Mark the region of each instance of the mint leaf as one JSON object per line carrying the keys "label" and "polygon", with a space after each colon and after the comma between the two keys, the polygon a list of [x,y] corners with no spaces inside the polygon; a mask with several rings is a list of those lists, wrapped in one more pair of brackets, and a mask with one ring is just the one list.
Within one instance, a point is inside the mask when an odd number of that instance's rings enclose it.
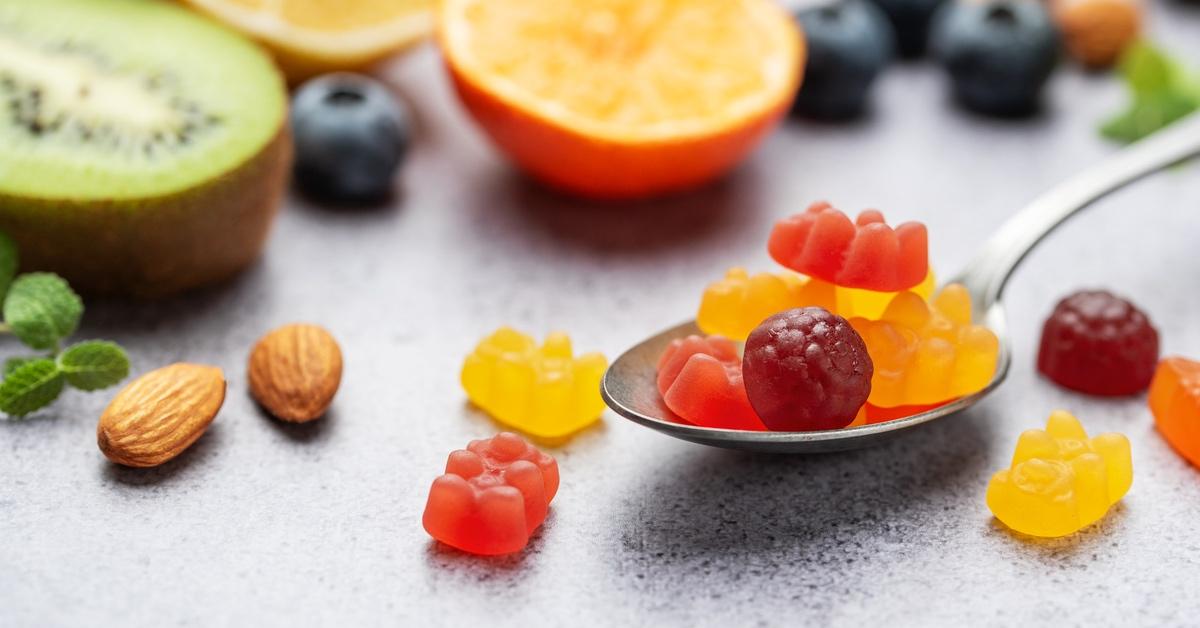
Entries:
{"label": "mint leaf", "polygon": [[53,360],[43,358],[28,361],[8,374],[0,384],[0,410],[11,416],[18,417],[26,415],[47,405],[55,400],[62,391],[65,379]]}
{"label": "mint leaf", "polygon": [[87,391],[99,390],[117,384],[129,374],[130,362],[124,350],[116,344],[108,341],[85,341],[73,345],[62,352],[57,359],[58,368],[65,376],[67,383],[76,388]]}
{"label": "mint leaf", "polygon": [[0,301],[7,292],[17,271],[19,260],[18,250],[14,241],[4,233],[0,233]]}
{"label": "mint leaf", "polygon": [[1117,69],[1135,94],[1144,94],[1172,88],[1176,85],[1180,68],[1163,51],[1143,41],[1130,45],[1122,55]]}
{"label": "mint leaf", "polygon": [[1128,110],[1105,122],[1101,128],[1101,132],[1105,137],[1119,142],[1130,143],[1139,140],[1188,115],[1200,107],[1200,100],[1186,93],[1171,91],[1162,91],[1140,97]]}
{"label": "mint leaf", "polygon": [[1135,142],[1190,114],[1200,108],[1200,84],[1183,69],[1181,65],[1163,51],[1145,42],[1137,42],[1129,47],[1122,55],[1118,68],[1132,94],[1132,103],[1126,110],[1104,122],[1099,129],[1104,137],[1123,143]]}
{"label": "mint leaf", "polygon": [[80,298],[61,277],[51,273],[30,273],[19,276],[12,284],[3,306],[4,319],[18,338],[27,345],[35,349],[55,349],[61,340],[71,335],[77,327],[84,307]]}
{"label": "mint leaf", "polygon": [[5,360],[3,367],[3,376],[6,377],[21,366],[29,362],[39,359],[38,357],[13,357]]}

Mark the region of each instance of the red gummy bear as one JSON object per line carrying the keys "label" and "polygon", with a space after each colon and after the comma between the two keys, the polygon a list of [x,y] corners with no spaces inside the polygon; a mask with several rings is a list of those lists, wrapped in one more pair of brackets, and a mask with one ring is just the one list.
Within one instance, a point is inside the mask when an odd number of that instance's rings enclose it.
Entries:
{"label": "red gummy bear", "polygon": [[886,408],[874,406],[869,403],[865,405],[865,424],[875,424],[908,417],[923,413],[953,402],[958,398],[927,405],[911,405]]}
{"label": "red gummy bear", "polygon": [[658,364],[657,387],[665,403],[670,410],[689,422],[706,427],[762,431],[766,429],[750,405],[742,379],[741,361],[733,342],[721,336],[704,337],[692,335],[684,339],[675,339],[663,353]]}
{"label": "red gummy bear", "polygon": [[795,271],[845,287],[887,292],[897,292],[915,287],[924,280],[928,272],[928,248],[926,227],[919,222],[907,222],[893,229],[886,224],[881,213],[874,210],[862,211],[855,224],[843,213],[824,201],[810,206],[805,212],[779,221],[772,230],[768,243],[768,252],[778,263]]}
{"label": "red gummy bear", "polygon": [[537,450],[516,434],[503,432],[490,439],[471,441],[466,450],[456,450],[449,455],[445,474],[434,480],[423,516],[423,526],[430,535],[443,543],[474,554],[493,555],[515,552],[525,548],[531,534],[544,520],[559,484],[559,474],[556,461],[550,456]]}

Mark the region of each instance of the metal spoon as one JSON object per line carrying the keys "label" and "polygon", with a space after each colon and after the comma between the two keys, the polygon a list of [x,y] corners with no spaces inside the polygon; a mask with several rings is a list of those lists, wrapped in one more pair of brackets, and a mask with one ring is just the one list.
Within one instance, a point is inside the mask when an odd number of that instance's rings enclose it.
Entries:
{"label": "metal spoon", "polygon": [[680,423],[663,404],[655,384],[657,359],[672,340],[700,332],[693,321],[673,327],[645,340],[625,352],[608,369],[600,385],[603,398],[615,412],[639,424],[680,439],[711,446],[743,450],[786,453],[822,452],[855,449],[878,443],[908,429],[966,409],[979,402],[1003,381],[1010,367],[1011,350],[1001,298],[1007,279],[1035,245],[1065,220],[1102,197],[1134,181],[1190,157],[1200,155],[1200,114],[1194,114],[1139,142],[1048,191],[1010,219],[951,282],[963,283],[972,295],[974,311],[983,314],[982,320],[1000,339],[998,366],[993,379],[984,389],[943,406],[908,417],[882,423],[833,430],[805,432],[762,432],[709,428]]}

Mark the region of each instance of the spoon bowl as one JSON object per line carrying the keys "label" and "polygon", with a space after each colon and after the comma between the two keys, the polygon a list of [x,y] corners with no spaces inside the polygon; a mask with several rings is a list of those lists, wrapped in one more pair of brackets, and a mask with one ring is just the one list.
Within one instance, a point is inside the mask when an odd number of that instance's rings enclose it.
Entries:
{"label": "spoon bowl", "polygon": [[1200,153],[1200,114],[1195,114],[1123,150],[1106,161],[1070,179],[1044,194],[1010,219],[951,283],[963,283],[971,294],[974,312],[999,338],[998,364],[993,378],[983,389],[941,406],[899,419],[833,430],[798,432],[732,430],[697,426],[684,422],[664,405],[656,385],[657,362],[671,341],[701,332],[693,320],[671,328],[642,341],[618,357],[607,370],[601,382],[601,395],[612,410],[629,420],[673,437],[703,445],[740,450],[779,453],[817,453],[856,449],[879,443],[910,429],[962,411],[981,401],[1004,381],[1011,366],[1011,344],[1001,298],[1005,284],[1017,266],[1042,239],[1064,221],[1103,196],[1145,176]]}
{"label": "spoon bowl", "polygon": [[963,410],[988,394],[1004,380],[1009,369],[1011,353],[1005,336],[997,330],[1004,327],[1003,308],[997,307],[989,311],[986,322],[1001,338],[996,374],[984,389],[941,406],[900,419],[834,430],[799,432],[735,430],[703,427],[686,423],[664,405],[655,382],[658,359],[671,341],[701,332],[693,321],[678,325],[646,339],[620,356],[609,369],[601,384],[601,393],[606,403],[617,413],[639,424],[680,439],[704,445],[724,448],[773,453],[817,453],[849,450],[869,446],[889,439],[905,430]]}

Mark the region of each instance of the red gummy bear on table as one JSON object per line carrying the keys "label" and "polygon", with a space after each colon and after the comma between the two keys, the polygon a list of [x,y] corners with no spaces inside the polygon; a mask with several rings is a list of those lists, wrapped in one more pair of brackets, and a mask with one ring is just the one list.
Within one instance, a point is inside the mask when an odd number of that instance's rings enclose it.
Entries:
{"label": "red gummy bear on table", "polygon": [[772,258],[782,265],[803,274],[821,279],[840,286],[886,292],[896,292],[913,288],[924,280],[928,272],[928,252],[927,231],[923,224],[916,222],[903,223],[894,229],[887,225],[882,214],[874,210],[862,211],[854,224],[847,216],[824,201],[813,204],[804,212],[779,221],[772,230],[768,243],[768,250]]}
{"label": "red gummy bear on table", "polygon": [[1100,396],[1123,396],[1137,394],[1147,389],[1153,377],[1159,356],[1159,335],[1146,314],[1129,301],[1104,290],[1076,292],[1061,300],[1044,323],[1037,362],[1039,371],[1061,386],[1084,393]]}
{"label": "red gummy bear on table", "polygon": [[423,527],[437,540],[466,552],[484,555],[506,554],[524,549],[532,533],[544,520],[559,484],[559,472],[555,459],[536,449],[516,434],[503,432],[490,439],[472,441],[466,449],[451,452],[446,465],[446,473],[433,481],[423,517]]}
{"label": "red gummy bear on table", "polygon": [[657,386],[667,408],[690,423],[706,427],[762,431],[766,429],[750,405],[742,379],[741,359],[733,342],[721,336],[704,337],[693,335],[674,340],[662,354],[658,366]]}

